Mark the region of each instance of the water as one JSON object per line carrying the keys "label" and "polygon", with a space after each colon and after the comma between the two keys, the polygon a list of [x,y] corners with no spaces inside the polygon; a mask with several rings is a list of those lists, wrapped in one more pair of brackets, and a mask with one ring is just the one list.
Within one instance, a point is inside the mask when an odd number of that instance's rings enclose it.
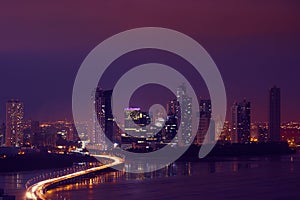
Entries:
{"label": "water", "polygon": [[5,194],[14,195],[16,196],[16,199],[24,199],[25,195],[25,185],[27,181],[33,177],[39,176],[40,175],[44,173],[51,172],[48,170],[34,170],[36,171],[21,172],[1,173],[0,174],[0,188],[2,188],[5,190]]}
{"label": "water", "polygon": [[[86,199],[90,200],[97,199],[181,199],[231,199],[236,198],[241,199],[252,199],[256,198],[269,199],[300,199],[300,153],[290,156],[282,156],[264,157],[228,158],[225,160],[205,162],[178,162],[160,170],[151,173],[143,174],[130,174],[122,172],[111,172],[98,175],[92,178],[84,179],[77,183],[56,188],[47,192],[47,199],[71,199],[77,200]],[[24,185],[27,179],[42,172],[36,171],[34,172],[0,174],[0,187],[5,188],[6,193],[17,195],[17,199],[24,199],[25,192]]]}

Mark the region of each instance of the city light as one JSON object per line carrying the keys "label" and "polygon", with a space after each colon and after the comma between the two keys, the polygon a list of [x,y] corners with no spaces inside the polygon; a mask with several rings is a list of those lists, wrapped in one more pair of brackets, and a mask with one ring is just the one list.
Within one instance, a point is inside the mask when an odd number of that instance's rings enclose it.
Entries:
{"label": "city light", "polygon": [[99,158],[105,158],[110,159],[113,161],[111,163],[102,165],[102,166],[90,168],[85,170],[73,173],[56,178],[53,178],[41,181],[27,188],[27,190],[26,195],[27,199],[31,199],[35,200],[38,199],[42,199],[42,200],[46,199],[44,192],[50,185],[69,179],[85,175],[94,172],[102,170],[108,168],[118,165],[122,164],[124,162],[123,159],[115,156],[105,155],[92,155]]}

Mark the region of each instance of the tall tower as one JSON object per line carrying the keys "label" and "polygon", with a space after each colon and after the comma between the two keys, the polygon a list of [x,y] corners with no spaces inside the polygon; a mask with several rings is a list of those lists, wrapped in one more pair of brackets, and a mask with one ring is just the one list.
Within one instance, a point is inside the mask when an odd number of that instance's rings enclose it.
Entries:
{"label": "tall tower", "polygon": [[4,122],[1,126],[0,124],[0,146],[6,145],[5,144],[5,133],[6,129],[5,124]]}
{"label": "tall tower", "polygon": [[104,135],[105,133],[106,137],[114,143],[116,139],[115,136],[116,131],[115,129],[116,125],[113,118],[111,101],[112,99],[112,90],[102,90],[99,88],[96,89],[95,98],[95,102],[96,118],[101,126],[101,130],[97,125],[98,123],[96,123],[95,131],[95,135],[94,139],[96,144],[104,145],[105,147],[105,139]]}
{"label": "tall tower", "polygon": [[179,102],[175,99],[176,100],[172,100],[167,103],[167,115],[170,116],[174,116],[179,117],[180,113],[180,111]]}
{"label": "tall tower", "polygon": [[180,119],[180,129],[178,132],[178,144],[179,146],[183,146],[187,145],[193,141],[191,141],[192,135],[192,98],[188,96],[186,91],[186,87],[183,83],[182,85],[178,87],[177,92],[177,99],[179,103],[181,112],[181,116],[177,117]]}
{"label": "tall tower", "polygon": [[23,127],[24,109],[24,103],[18,100],[11,100],[6,103],[6,146],[11,147],[19,147],[23,145]]}
{"label": "tall tower", "polygon": [[274,87],[270,89],[269,95],[270,101],[269,106],[269,129],[270,139],[272,142],[276,142],[280,141],[280,125],[281,121],[280,117],[281,113],[280,102],[280,88],[277,88],[275,85]]}
{"label": "tall tower", "polygon": [[209,126],[210,126],[212,110],[211,105],[211,100],[200,100],[200,111],[199,115],[200,119],[199,120],[199,124],[195,143],[199,145],[203,144],[205,137],[206,133],[209,133],[209,142],[213,142],[215,140],[213,139],[215,135],[213,132],[214,127],[213,125],[213,121],[211,124],[212,126],[209,131]]}
{"label": "tall tower", "polygon": [[231,123],[232,127],[231,138],[231,143],[238,143],[238,120],[237,122],[238,118],[237,116],[238,114],[238,104],[235,102],[231,108]]}
{"label": "tall tower", "polygon": [[237,103],[234,104],[232,108],[232,123],[233,133],[232,142],[234,143],[238,142],[239,143],[245,144],[250,142],[250,127],[251,123],[250,110],[250,102],[249,102],[245,100],[241,102],[237,104]]}
{"label": "tall tower", "polygon": [[178,128],[180,120],[180,111],[179,100],[178,102],[176,98],[175,100],[172,100],[167,103],[167,118],[163,132],[163,136],[166,143],[168,143],[172,141],[174,138],[174,142],[178,144],[178,137],[177,132],[178,134]]}

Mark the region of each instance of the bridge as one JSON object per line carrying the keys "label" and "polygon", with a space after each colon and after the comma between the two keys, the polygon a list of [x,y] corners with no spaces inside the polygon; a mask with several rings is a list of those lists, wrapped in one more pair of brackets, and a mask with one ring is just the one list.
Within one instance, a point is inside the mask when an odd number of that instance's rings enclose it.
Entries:
{"label": "bridge", "polygon": [[46,199],[45,194],[46,189],[52,185],[71,179],[85,175],[105,169],[122,164],[124,162],[123,158],[118,157],[110,155],[92,155],[92,156],[100,158],[105,158],[113,161],[99,166],[86,169],[82,169],[79,171],[70,173],[65,175],[61,175],[57,177],[49,178],[48,179],[37,182],[31,185],[27,185],[26,195],[26,199],[31,200],[37,200],[39,199],[44,200]]}

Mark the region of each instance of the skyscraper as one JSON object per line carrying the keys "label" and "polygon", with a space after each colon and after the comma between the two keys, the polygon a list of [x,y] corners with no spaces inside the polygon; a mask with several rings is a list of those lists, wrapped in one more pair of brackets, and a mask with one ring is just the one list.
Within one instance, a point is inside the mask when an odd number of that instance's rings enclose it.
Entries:
{"label": "skyscraper", "polygon": [[6,132],[5,128],[6,130],[5,124],[4,122],[1,126],[0,124],[0,146],[4,145],[5,143],[5,130]]}
{"label": "skyscraper", "polygon": [[238,104],[235,102],[231,108],[231,122],[232,126],[231,139],[231,143],[238,143],[238,127],[237,129],[238,125]]}
{"label": "skyscraper", "polygon": [[176,97],[177,95],[177,100],[179,103],[181,112],[178,114],[181,116],[177,117],[180,119],[180,128],[177,135],[178,135],[178,144],[179,146],[183,146],[187,145],[193,141],[191,141],[192,135],[192,98],[187,95],[186,86],[183,84],[177,88],[177,92]]}
{"label": "skyscraper", "polygon": [[102,90],[98,88],[97,87],[95,95],[95,99],[96,121],[97,119],[101,127],[102,128],[98,127],[97,126],[98,123],[95,123],[94,143],[96,144],[105,145],[105,140],[104,133],[108,139],[112,142],[116,142],[117,138],[115,133],[117,133],[116,127],[117,129],[116,123],[115,123],[113,118],[111,101],[112,99],[112,90]]}
{"label": "skyscraper", "polygon": [[13,147],[19,147],[23,145],[23,127],[24,109],[24,103],[18,100],[11,100],[6,103],[6,146]]}
{"label": "skyscraper", "polygon": [[172,100],[168,102],[167,107],[167,115],[170,116],[174,116],[178,117],[180,115],[180,111],[179,102],[175,99],[176,100]]}
{"label": "skyscraper", "polygon": [[280,102],[280,88],[277,88],[275,85],[274,87],[270,89],[269,96],[270,100],[269,105],[269,129],[270,139],[272,142],[276,142],[280,141],[280,121],[281,123],[280,117],[281,113]]}
{"label": "skyscraper", "polygon": [[[212,109],[211,106],[211,100],[200,100],[200,111],[199,115],[200,119],[199,120],[199,124],[195,143],[199,145],[201,145],[203,142],[205,138],[206,132],[207,134],[208,130],[210,135],[209,140],[212,141],[214,136],[212,129],[215,127],[211,127],[211,130],[209,130],[209,125],[210,127]],[[213,126],[213,123],[212,124]]]}
{"label": "skyscraper", "polygon": [[174,142],[178,144],[178,135],[177,137],[179,122],[180,124],[180,107],[179,103],[176,98],[175,100],[172,100],[167,103],[167,118],[163,131],[163,138],[166,143],[170,143],[174,138]]}
{"label": "skyscraper", "polygon": [[170,143],[175,137],[175,141],[173,142],[177,143],[179,141],[176,141],[176,136],[178,129],[178,121],[177,116],[173,115],[168,115],[165,124],[164,129],[162,131],[163,135],[163,139],[165,143]]}
{"label": "skyscraper", "polygon": [[250,130],[251,120],[250,113],[250,103],[245,100],[239,103],[234,103],[233,107],[232,108],[232,143],[240,143],[245,144],[250,143]]}

